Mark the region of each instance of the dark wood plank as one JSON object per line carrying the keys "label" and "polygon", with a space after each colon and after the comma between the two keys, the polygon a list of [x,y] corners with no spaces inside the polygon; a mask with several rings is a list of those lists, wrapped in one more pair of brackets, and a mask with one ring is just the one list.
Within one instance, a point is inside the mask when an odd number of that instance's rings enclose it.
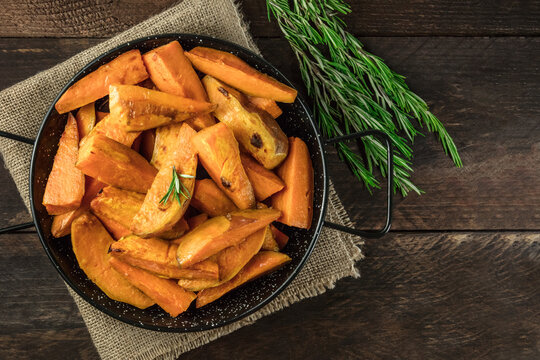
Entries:
{"label": "dark wood plank", "polygon": [[[426,0],[417,1],[409,0],[389,1],[349,0],[354,13],[346,17],[350,31],[365,36],[443,36],[455,35],[459,36],[510,35],[538,35],[540,31],[540,5],[537,1],[531,0],[510,3],[504,0],[484,0],[478,1]],[[97,37],[109,36],[126,29],[173,4],[177,0],[163,0],[153,1],[137,0],[115,3],[92,0],[71,1],[67,0],[49,0],[35,1],[3,0],[3,12],[0,15],[0,36],[13,37]],[[272,37],[281,36],[278,27],[268,21],[265,1],[242,1],[241,6],[250,24],[253,35],[257,37]]]}
{"label": "dark wood plank", "polygon": [[219,359],[239,358],[274,359],[282,358],[293,359],[537,359],[540,355],[538,340],[540,336],[540,314],[538,304],[540,280],[540,235],[529,233],[466,233],[462,234],[393,234],[381,240],[367,241],[365,248],[367,258],[360,263],[361,279],[348,279],[339,282],[334,290],[275,314],[252,325],[186,354],[181,360],[206,358]]}
{"label": "dark wood plank", "polygon": [[[540,57],[540,38],[362,38],[369,49],[386,59],[393,68],[408,77],[410,86],[430,103],[434,112],[446,126],[456,141],[465,165],[463,169],[455,169],[432,135],[417,139],[414,146],[415,151],[413,180],[427,193],[421,196],[413,194],[406,198],[396,197],[394,230],[455,230],[538,229],[540,216],[540,188],[535,186],[538,175],[536,166],[540,161],[538,147],[540,110],[537,105],[540,100],[540,74],[532,60]],[[0,89],[50,66],[99,41],[95,39],[5,39],[0,39]],[[381,190],[372,197],[351,177],[349,171],[336,159],[330,147],[329,166],[331,176],[353,219],[362,227],[379,226],[377,219],[384,216],[384,195]],[[284,39],[257,39],[263,55],[302,88],[297,66]]]}
{"label": "dark wood plank", "polygon": [[[359,263],[362,278],[341,280],[334,289],[316,298],[304,301],[188,354],[182,359],[213,358],[289,358],[293,359],[316,358],[361,358],[380,359],[397,358],[420,359],[475,358],[484,359],[534,359],[540,356],[537,341],[540,335],[540,313],[538,304],[540,292],[540,235],[536,233],[486,233],[420,233],[392,234],[380,240],[368,240],[364,248],[366,259]],[[96,354],[75,306],[64,285],[44,254],[34,234],[0,236],[2,247],[0,256],[0,322],[0,358],[96,358]]]}
{"label": "dark wood plank", "polygon": [[0,236],[0,321],[2,325],[0,332],[0,359],[50,359],[54,358],[61,359],[75,358],[88,359],[98,359],[97,354],[77,307],[68,292],[66,286],[48,259],[35,233],[21,233]]}

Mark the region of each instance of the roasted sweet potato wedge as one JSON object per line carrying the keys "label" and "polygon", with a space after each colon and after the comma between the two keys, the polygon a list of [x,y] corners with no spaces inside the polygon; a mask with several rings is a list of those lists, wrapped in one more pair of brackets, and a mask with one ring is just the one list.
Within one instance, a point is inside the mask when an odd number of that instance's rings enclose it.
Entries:
{"label": "roasted sweet potato wedge", "polygon": [[198,210],[212,217],[223,215],[225,215],[238,209],[234,203],[227,196],[215,183],[212,179],[202,179],[197,181],[196,179],[193,197],[190,204]]}
{"label": "roasted sweet potato wedge", "polygon": [[108,254],[109,247],[113,244],[113,240],[97,218],[89,213],[85,213],[73,221],[72,226],[72,235],[71,240],[73,249],[79,265],[88,277],[108,296],[112,299],[130,304],[139,308],[146,308],[154,304],[152,300],[137,289],[111,268],[108,261],[110,257]]}
{"label": "roasted sweet potato wedge", "polygon": [[[143,54],[143,60],[153,82],[160,91],[175,95],[200,101],[208,101],[206,93],[197,75],[190,62],[186,57],[182,48],[178,41],[174,41]],[[215,124],[215,121],[210,114],[202,114],[186,121],[188,124],[197,131],[201,129]]]}
{"label": "roasted sweet potato wedge", "polygon": [[96,134],[88,137],[83,143],[79,151],[78,160],[76,166],[85,174],[95,178],[103,183],[124,189],[142,193],[146,193],[151,186],[157,171],[154,167],[149,164],[141,155],[124,145],[100,134]]}
{"label": "roasted sweet potato wedge", "polygon": [[276,209],[282,210],[282,214],[278,221],[290,226],[309,229],[311,225],[313,214],[313,190],[314,184],[312,163],[308,149],[305,143],[300,138],[291,137],[289,139],[290,145],[289,156],[277,170],[277,174],[286,184],[285,188],[272,196],[272,206]]}
{"label": "roasted sweet potato wedge", "polygon": [[214,110],[215,106],[205,101],[199,101],[141,87],[132,85],[111,85],[109,93],[109,104],[112,117],[116,118],[129,131],[140,131],[170,124],[184,121],[197,115],[207,114]]}
{"label": "roasted sweet potato wedge", "polygon": [[264,228],[264,240],[261,249],[267,251],[279,251],[279,246],[276,240],[275,239],[273,234],[270,228],[270,226],[268,226]]}
{"label": "roasted sweet potato wedge", "polygon": [[183,268],[188,267],[213,255],[228,247],[237,245],[241,242],[248,236],[269,224],[280,216],[280,212],[273,209],[263,209],[259,210],[245,210],[231,213],[227,217],[223,216],[214,217],[208,220],[193,230],[189,232],[180,239],[177,254],[177,258],[179,265]]}
{"label": "roasted sweet potato wedge", "polygon": [[[161,168],[154,180],[150,189],[146,195],[145,199],[141,208],[133,220],[131,228],[134,234],[145,237],[156,236],[160,233],[170,230],[183,216],[188,206],[193,193],[197,163],[197,156],[192,144],[192,139],[196,133],[188,124],[183,124],[175,131],[176,137],[176,141],[174,141],[174,150]],[[164,204],[161,201],[167,193],[173,178],[173,170],[179,175],[194,177],[193,178],[181,177],[179,179],[187,190],[188,194],[175,198],[172,194]]]}
{"label": "roasted sweet potato wedge", "polygon": [[48,178],[42,202],[50,215],[60,215],[77,209],[80,205],[84,195],[85,185],[85,178],[82,172],[75,166],[79,152],[79,134],[75,117],[70,113],[63,133],[59,141],[58,149],[54,159],[53,166]]}
{"label": "roasted sweet potato wedge", "polygon": [[156,237],[158,237],[162,239],[172,240],[177,239],[180,237],[189,230],[189,225],[185,218],[181,218],[171,229],[161,232],[156,233]]}
{"label": "roasted sweet potato wedge", "polygon": [[96,121],[96,115],[95,111],[94,102],[92,102],[80,108],[76,114],[76,117],[79,134],[79,140],[83,139],[87,135],[88,135],[95,125]]}
{"label": "roasted sweet potato wedge", "polygon": [[106,186],[99,195],[92,200],[90,206],[91,210],[102,222],[108,230],[112,233],[114,238],[117,239],[132,233],[129,229],[134,216],[137,214],[144,200],[145,195],[131,191],[121,189],[110,186]]}
{"label": "roasted sweet potato wedge", "polygon": [[[97,123],[93,129],[90,133],[88,137],[90,137],[96,134],[100,134],[105,136],[122,144],[128,147],[132,146],[135,140],[140,134],[140,132],[130,132],[126,131],[125,127],[108,114],[107,116]],[[83,146],[86,138],[81,141],[81,146]]]}
{"label": "roasted sweet potato wedge", "polygon": [[257,201],[262,201],[266,199],[284,188],[285,184],[278,176],[258,163],[249,156],[245,154],[241,154],[241,162],[253,188]]}
{"label": "roasted sweet potato wedge", "polygon": [[177,149],[178,136],[180,129],[183,124],[170,124],[172,125],[163,126],[155,129],[155,141],[152,156],[150,163],[159,170],[161,169],[167,160]]}
{"label": "roasted sweet potato wedge", "polygon": [[253,257],[245,267],[233,278],[229,281],[222,284],[216,287],[208,288],[203,290],[198,294],[196,304],[197,308],[204,306],[216,300],[228,292],[236,288],[245,283],[277,269],[291,260],[291,258],[285,254],[272,251],[262,251]]}
{"label": "roasted sweet potato wedge", "polygon": [[247,94],[253,96],[271,99],[280,102],[293,103],[297,95],[297,91],[269,76],[258,71],[236,56],[230,53],[204,47],[197,47],[185,53],[195,68],[204,73],[210,75]]}
{"label": "roasted sweet potato wedge", "polygon": [[192,142],[196,150],[199,154],[200,161],[209,174],[219,187],[235,204],[240,209],[245,209],[254,207],[255,203],[255,199],[252,187],[241,163],[238,144],[231,130],[223,123],[219,123],[198,132],[193,138]]}
{"label": "roasted sweet potato wedge", "polygon": [[220,121],[225,123],[233,132],[235,137],[242,146],[248,152],[262,164],[265,168],[272,169],[281,163],[287,155],[288,149],[288,141],[286,136],[277,123],[267,112],[260,112],[246,106],[241,97],[236,96],[234,90],[210,76],[204,76],[203,82],[211,102],[217,106],[213,113]]}
{"label": "roasted sweet potato wedge", "polygon": [[217,263],[213,261],[207,260],[198,263],[187,269],[181,269],[178,265],[176,258],[176,254],[178,245],[173,243],[155,238],[144,239],[133,235],[122,238],[111,245],[110,250],[112,256],[116,257],[129,264],[149,271],[162,277],[178,279],[202,279],[217,280],[219,277],[219,269]]}
{"label": "roasted sweet potato wedge", "polygon": [[71,86],[61,97],[55,105],[56,110],[61,114],[65,113],[78,108],[95,101],[107,95],[109,91],[109,85],[114,84],[136,84],[148,78],[148,74],[145,67],[139,50],[135,49],[126,52],[84,77]]}
{"label": "roasted sweet potato wedge", "polygon": [[250,96],[248,96],[248,100],[251,105],[259,110],[264,111],[271,115],[275,119],[281,115],[282,111],[276,103],[275,101],[270,99]]}
{"label": "roasted sweet potato wedge", "polygon": [[162,308],[173,317],[177,316],[181,313],[187,310],[192,301],[197,297],[193,292],[187,291],[180,287],[175,281],[161,278],[141,269],[132,266],[112,256],[109,260],[109,264],[120,274],[132,284],[157,303]]}
{"label": "roasted sweet potato wedge", "polygon": [[99,191],[106,185],[91,177],[85,176],[85,192],[79,208],[64,214],[54,216],[51,228],[52,235],[56,238],[67,236],[71,231],[71,225],[74,220],[88,210],[92,199],[96,197]]}
{"label": "roasted sweet potato wedge", "polygon": [[108,112],[96,111],[96,122],[98,122],[102,120],[110,114]]}
{"label": "roasted sweet potato wedge", "polygon": [[278,245],[280,250],[284,248],[287,244],[289,239],[289,237],[278,229],[273,225],[269,225],[274,238]]}
{"label": "roasted sweet potato wedge", "polygon": [[195,228],[206,221],[208,219],[208,215],[206,213],[202,213],[202,214],[197,215],[187,219],[188,224],[190,229],[194,229]]}

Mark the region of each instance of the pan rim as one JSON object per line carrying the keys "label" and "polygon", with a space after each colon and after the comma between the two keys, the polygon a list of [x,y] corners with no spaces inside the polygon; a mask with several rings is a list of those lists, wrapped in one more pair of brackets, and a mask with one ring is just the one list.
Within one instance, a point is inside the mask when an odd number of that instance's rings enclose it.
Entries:
{"label": "pan rim", "polygon": [[314,122],[312,113],[302,95],[298,93],[297,100],[307,117],[308,122],[316,136],[316,142],[320,152],[320,160],[322,164],[322,171],[323,189],[321,209],[319,218],[315,219],[317,224],[311,239],[302,258],[285,281],[268,296],[254,306],[231,318],[211,324],[188,328],[174,328],[149,324],[123,317],[119,314],[96,302],[75,285],[63,271],[50,249],[45,240],[44,232],[36,215],[37,211],[33,195],[34,188],[35,160],[46,123],[54,110],[54,106],[63,93],[90,68],[104,58],[119,50],[127,51],[140,44],[145,42],[162,38],[168,38],[177,40],[188,39],[202,39],[202,45],[206,42],[216,42],[235,49],[239,52],[253,57],[276,72],[286,84],[294,88],[292,82],[277,68],[255,52],[232,42],[212,37],[188,33],[168,33],[164,34],[151,35],[123,43],[107,51],[89,62],[68,81],[51,104],[42,121],[34,143],[31,158],[29,178],[29,194],[33,221],[41,243],[49,259],[61,277],[69,286],[76,293],[86,302],[103,313],[127,324],[141,328],[160,332],[185,333],[210,330],[234,323],[256,312],[277,297],[288,286],[301,270],[312,253],[321,233],[327,209],[328,193],[328,180],[325,153],[322,138]]}

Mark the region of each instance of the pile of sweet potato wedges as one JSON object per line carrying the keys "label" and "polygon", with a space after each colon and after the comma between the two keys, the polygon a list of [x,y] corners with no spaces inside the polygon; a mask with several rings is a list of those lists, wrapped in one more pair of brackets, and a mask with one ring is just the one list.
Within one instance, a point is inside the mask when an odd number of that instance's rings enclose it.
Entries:
{"label": "pile of sweet potato wedges", "polygon": [[[80,267],[110,298],[143,308],[157,304],[173,317],[185,311],[195,299],[197,308],[206,305],[246,282],[278,268],[292,259],[279,251],[287,245],[288,237],[274,226],[273,222],[307,229],[311,226],[313,202],[313,168],[306,144],[299,138],[287,137],[275,120],[282,113],[275,101],[293,103],[297,94],[295,90],[260,72],[232,54],[199,46],[186,53],[177,40],[142,54],[137,49],[128,51],[79,80],[64,93],[54,106],[60,114],[67,114],[67,121],[45,189],[43,204],[53,219],[51,234],[58,238],[71,235],[72,246]],[[108,97],[109,112],[96,111],[96,103]],[[184,188],[182,195],[165,196],[172,189]]]}

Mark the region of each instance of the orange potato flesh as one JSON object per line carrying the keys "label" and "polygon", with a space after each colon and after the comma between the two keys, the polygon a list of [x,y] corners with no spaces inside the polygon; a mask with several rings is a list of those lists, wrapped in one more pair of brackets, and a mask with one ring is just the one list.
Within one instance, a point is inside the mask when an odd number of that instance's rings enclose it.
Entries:
{"label": "orange potato flesh", "polygon": [[232,131],[239,144],[265,167],[269,169],[273,169],[281,163],[287,155],[288,149],[288,141],[287,137],[275,120],[267,113],[250,107],[246,97],[225,84],[210,76],[205,76],[202,80],[211,102],[217,106],[213,113],[216,118],[227,125]]}
{"label": "orange potato flesh", "polygon": [[107,217],[101,215],[95,214],[96,217],[100,220],[103,225],[115,240],[121,239],[122,238],[131,234],[131,231],[127,228],[114,220],[111,219]]}
{"label": "orange potato flesh", "polygon": [[107,112],[96,111],[96,122],[99,122],[109,115],[109,113]]}
{"label": "orange potato flesh", "polygon": [[193,197],[190,204],[198,210],[212,217],[228,214],[239,209],[236,206],[227,196],[215,183],[212,179],[203,179],[201,180],[196,180]]}
{"label": "orange potato flesh", "polygon": [[173,177],[172,172],[174,167],[178,175],[192,176],[196,176],[197,160],[197,156],[191,142],[196,133],[188,124],[183,124],[174,132],[177,134],[173,152],[158,173],[151,186],[139,211],[132,221],[131,228],[134,234],[145,237],[155,236],[163,232],[170,230],[183,216],[189,205],[190,199],[193,193],[195,178],[190,178],[180,177],[179,179],[188,191],[187,198],[179,194],[180,203],[172,194],[166,203],[161,203],[161,201],[167,193]]}
{"label": "orange potato flesh", "polygon": [[[132,146],[135,140],[140,134],[140,132],[130,132],[126,131],[124,127],[117,121],[108,114],[104,119],[97,123],[89,135],[88,138],[96,134],[100,134],[105,136],[122,144],[128,147]],[[86,139],[81,142],[81,146],[83,146]]]}
{"label": "orange potato flesh", "polygon": [[192,266],[188,269],[181,269],[176,260],[177,245],[170,242],[154,238],[145,239],[132,235],[123,238],[111,245],[110,250],[112,256],[116,257],[129,264],[146,270],[163,277],[178,279],[202,279],[217,280],[219,277],[219,268],[215,261],[205,260]]}
{"label": "orange potato flesh", "polygon": [[92,102],[80,108],[77,113],[76,116],[79,134],[79,139],[83,139],[87,135],[88,135],[95,125],[96,121],[96,115],[95,111],[94,102]]}
{"label": "orange potato flesh", "polygon": [[105,185],[97,180],[87,176],[85,178],[85,192],[79,208],[64,214],[54,216],[51,228],[51,232],[53,237],[57,238],[69,235],[71,231],[71,225],[74,220],[88,210],[91,201]]}
{"label": "orange potato flesh", "polygon": [[150,163],[159,170],[164,166],[167,161],[176,150],[177,152],[177,144],[179,131],[183,124],[170,124],[172,125],[163,126],[155,129],[155,141],[151,159]]}
{"label": "orange potato flesh", "polygon": [[289,237],[278,229],[273,225],[269,225],[272,232],[274,238],[278,245],[280,250],[284,248],[288,242],[289,238]]}
{"label": "orange potato flesh", "polygon": [[247,94],[252,96],[266,98],[281,102],[290,103],[294,102],[297,95],[297,91],[269,76],[258,71],[236,56],[230,53],[209,48],[203,47],[197,47],[185,53],[195,68],[204,73],[210,75]]}
{"label": "orange potato flesh", "polygon": [[267,251],[279,251],[279,246],[273,235],[272,230],[271,232],[270,226],[267,226],[264,230],[264,240],[261,249]]}
{"label": "orange potato flesh", "polygon": [[114,300],[125,302],[142,309],[150,306],[154,304],[152,300],[137,289],[111,268],[108,261],[110,257],[107,251],[114,241],[96,217],[86,212],[73,221],[72,226],[72,247],[80,267],[91,280],[109,297]]}
{"label": "orange potato flesh", "polygon": [[162,238],[163,239],[172,240],[176,239],[180,237],[190,229],[189,225],[187,221],[183,218],[181,218],[171,229],[161,232],[156,233],[156,237]]}
{"label": "orange potato flesh", "polygon": [[154,129],[150,129],[152,130],[147,130],[141,133],[141,147],[140,152],[146,160],[150,162],[152,158],[152,155],[154,151],[155,140],[156,138],[156,133]]}
{"label": "orange potato flesh", "polygon": [[195,228],[204,222],[208,219],[208,215],[204,213],[197,215],[192,217],[187,220],[190,229],[194,229]]}
{"label": "orange potato flesh", "polygon": [[[181,46],[178,41],[174,41],[143,54],[143,60],[153,82],[160,91],[175,95],[200,101],[208,101],[206,93],[197,75],[190,62],[186,57]],[[189,125],[197,131],[216,123],[210,114],[203,114],[188,120]]]}
{"label": "orange potato flesh", "polygon": [[254,160],[249,156],[245,154],[241,154],[241,162],[253,188],[257,201],[262,201],[283,189],[285,185],[281,179],[271,171],[267,169]]}
{"label": "orange potato flesh", "polygon": [[189,306],[196,296],[193,292],[189,292],[177,285],[174,281],[158,277],[144,270],[132,266],[116,258],[111,257],[108,262],[114,269],[136,287],[157,303],[162,308],[173,317],[177,316],[181,313],[188,309]]}
{"label": "orange potato flesh", "polygon": [[[113,227],[116,224],[120,225],[123,229],[121,237],[127,235],[131,234],[130,225],[133,218],[139,210],[144,200],[144,194],[142,194],[110,186],[106,186],[99,195],[92,200],[90,204],[91,211],[99,218],[110,231],[113,231],[107,224],[111,223]],[[113,236],[117,239],[120,237]]]}
{"label": "orange potato flesh", "polygon": [[215,106],[205,101],[200,101],[169,94],[132,85],[110,85],[109,97],[111,116],[115,118],[129,131],[140,131],[158,127],[174,123],[179,123],[195,116],[209,113],[214,110]]}
{"label": "orange potato flesh", "polygon": [[280,212],[273,209],[263,209],[259,210],[246,210],[234,212],[228,215],[215,217],[208,220],[179,239],[179,244],[177,252],[177,258],[178,262],[181,267],[188,267],[209,257],[228,247],[237,245],[241,242],[248,236],[269,224],[280,216]]}
{"label": "orange potato flesh", "polygon": [[290,226],[309,229],[311,225],[313,213],[313,189],[314,185],[313,174],[313,169],[309,152],[306,145],[301,139],[292,137],[289,138],[290,146],[289,154],[287,158],[277,170],[278,176],[285,182],[286,186],[283,190],[277,193],[272,196],[272,206],[276,209],[281,210],[282,214],[278,221]]}
{"label": "orange potato flesh", "polygon": [[79,157],[76,165],[83,173],[96,179],[106,184],[124,189],[142,193],[146,193],[151,186],[157,171],[154,167],[149,164],[141,155],[128,147],[100,134],[96,134],[88,137],[83,143],[79,151]]}
{"label": "orange potato flesh", "polygon": [[260,110],[265,111],[268,113],[275,119],[281,115],[282,111],[279,107],[274,100],[263,98],[258,97],[248,96],[248,100],[250,104],[251,104],[255,107]]}
{"label": "orange potato flesh", "polygon": [[272,251],[262,251],[254,256],[244,268],[233,278],[231,280],[216,287],[205,289],[198,293],[196,304],[197,309],[216,300],[228,292],[236,288],[245,283],[275,270],[282,266],[291,260],[291,258],[285,254]]}
{"label": "orange potato flesh", "polygon": [[231,130],[223,123],[219,123],[215,125],[202,130],[193,138],[192,142],[199,155],[201,163],[218,186],[235,204],[240,209],[246,209],[254,207],[255,203],[255,199],[253,189],[241,164],[240,155],[238,144]]}
{"label": "orange potato flesh", "polygon": [[80,205],[84,195],[85,185],[85,178],[82,172],[75,166],[79,152],[79,135],[76,120],[70,112],[63,134],[60,139],[57,152],[55,156],[52,168],[48,178],[42,202],[50,215],[60,215],[77,209]]}
{"label": "orange potato flesh", "polygon": [[61,97],[55,105],[56,110],[61,114],[78,108],[95,101],[107,95],[109,91],[109,85],[114,84],[136,84],[148,78],[148,74],[145,67],[139,50],[134,49],[126,52],[120,55],[108,63],[103,65],[96,70],[82,78],[70,87]]}

